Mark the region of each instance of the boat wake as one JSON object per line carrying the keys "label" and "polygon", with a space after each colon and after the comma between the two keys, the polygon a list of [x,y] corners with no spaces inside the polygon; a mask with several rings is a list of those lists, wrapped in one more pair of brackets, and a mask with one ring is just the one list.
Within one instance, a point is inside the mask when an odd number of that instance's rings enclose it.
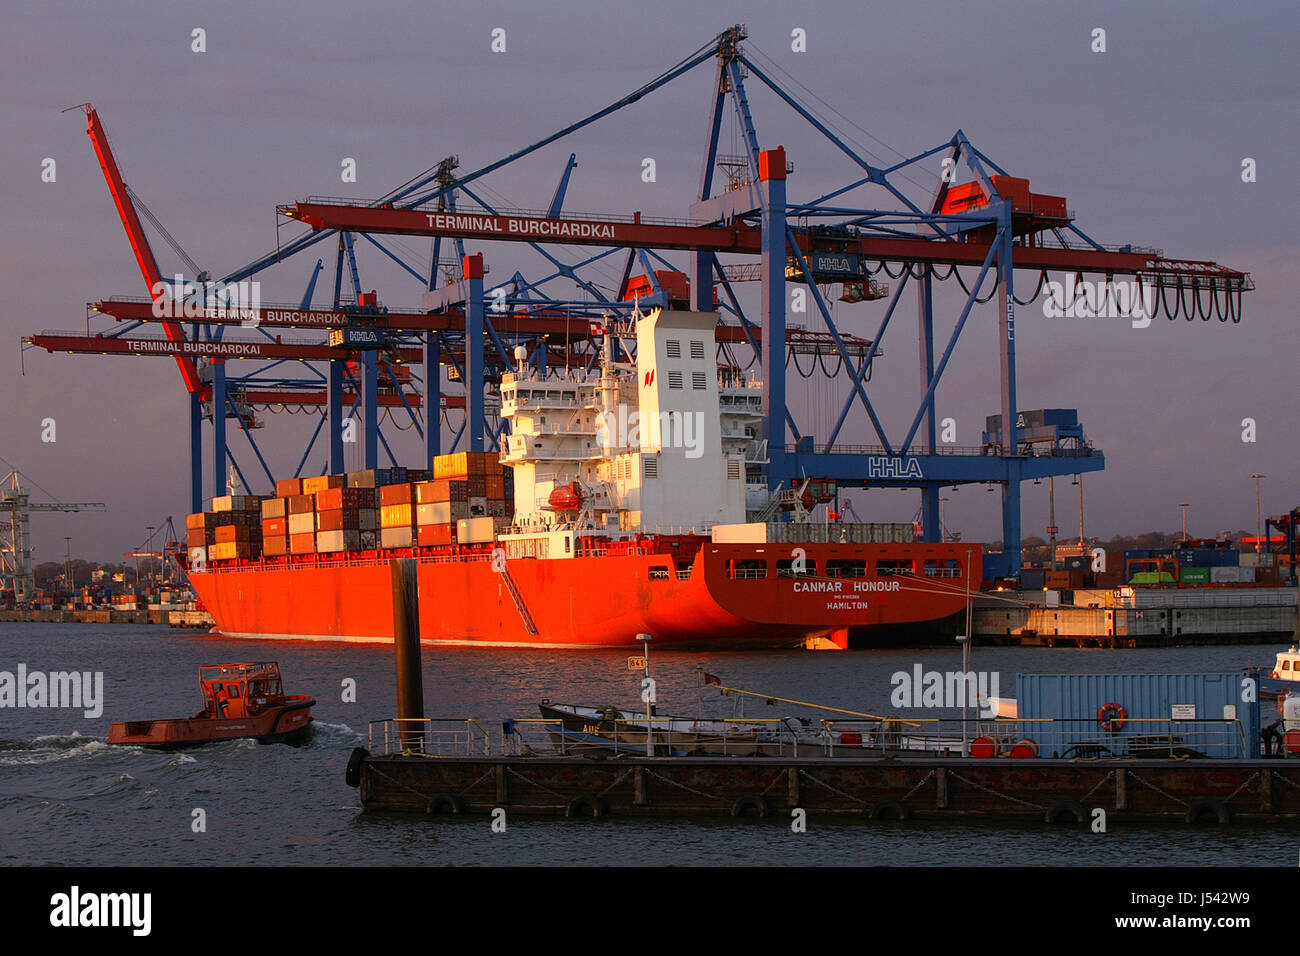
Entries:
{"label": "boat wake", "polygon": [[0,738],[0,766],[31,765],[78,757],[92,757],[106,752],[109,748],[104,738],[85,736],[74,731],[71,735],[43,735],[30,740]]}

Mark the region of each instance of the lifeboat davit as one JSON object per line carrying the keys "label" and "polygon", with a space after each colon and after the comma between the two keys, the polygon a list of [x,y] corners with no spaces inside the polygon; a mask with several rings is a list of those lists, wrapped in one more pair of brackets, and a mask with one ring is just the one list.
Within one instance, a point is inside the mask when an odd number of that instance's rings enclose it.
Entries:
{"label": "lifeboat davit", "polygon": [[576,480],[568,484],[554,488],[549,497],[548,502],[552,508],[558,511],[568,511],[580,509],[584,498],[583,490]]}

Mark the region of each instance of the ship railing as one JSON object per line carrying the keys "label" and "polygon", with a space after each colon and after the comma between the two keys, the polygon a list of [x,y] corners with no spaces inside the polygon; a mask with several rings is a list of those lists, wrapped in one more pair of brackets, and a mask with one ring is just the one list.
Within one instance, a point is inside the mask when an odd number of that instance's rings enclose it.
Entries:
{"label": "ship railing", "polygon": [[596,757],[629,756],[681,757],[686,756],[743,756],[802,757],[817,756],[823,751],[823,743],[796,734],[785,718],[702,718],[697,721],[670,716],[650,716],[650,738],[647,742],[647,717],[630,715],[612,720],[593,718],[590,724],[577,717],[564,720],[549,718],[522,718],[503,722],[503,753],[516,756],[587,756]]}
{"label": "ship railing", "polygon": [[490,733],[475,718],[390,718],[369,723],[368,730],[368,748],[372,754],[381,755],[407,754],[433,756],[457,756],[488,755],[493,751]]}

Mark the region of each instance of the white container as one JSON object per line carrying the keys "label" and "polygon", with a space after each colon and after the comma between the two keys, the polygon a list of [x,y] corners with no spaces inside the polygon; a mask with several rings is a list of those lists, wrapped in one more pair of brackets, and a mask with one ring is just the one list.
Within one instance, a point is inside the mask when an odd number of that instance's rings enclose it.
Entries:
{"label": "white container", "polygon": [[495,539],[494,522],[491,517],[473,517],[457,520],[457,541],[464,544],[485,543],[491,542]]}
{"label": "white container", "polygon": [[359,550],[361,545],[361,531],[348,529],[350,530],[326,531],[318,532],[316,537],[318,553],[328,553]]}
{"label": "white container", "polygon": [[314,512],[302,513],[289,515],[288,522],[288,527],[290,535],[297,534],[303,534],[314,533],[316,530]]}

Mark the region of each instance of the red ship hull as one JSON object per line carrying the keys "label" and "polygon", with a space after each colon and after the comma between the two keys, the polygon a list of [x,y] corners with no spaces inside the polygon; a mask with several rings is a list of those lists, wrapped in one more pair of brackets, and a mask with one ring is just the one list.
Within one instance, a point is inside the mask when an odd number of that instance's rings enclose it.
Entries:
{"label": "red ship hull", "polygon": [[[190,580],[223,635],[230,637],[324,641],[392,642],[393,630],[390,557],[418,556],[421,642],[433,644],[586,648],[639,646],[637,634],[651,633],[657,646],[716,648],[795,646],[810,638],[825,637],[842,647],[882,629],[945,618],[965,609],[968,560],[978,567],[979,547],[930,544],[802,544],[809,567],[823,573],[830,562],[859,562],[857,578],[821,573],[793,578],[776,563],[790,548],[704,543],[694,561],[679,568],[673,554],[640,553],[545,560],[515,559],[505,563],[508,582],[488,553],[454,555],[375,553],[210,564],[204,571],[191,570]],[[899,562],[914,562],[915,574],[897,574]],[[892,570],[877,574],[878,563]]]}

